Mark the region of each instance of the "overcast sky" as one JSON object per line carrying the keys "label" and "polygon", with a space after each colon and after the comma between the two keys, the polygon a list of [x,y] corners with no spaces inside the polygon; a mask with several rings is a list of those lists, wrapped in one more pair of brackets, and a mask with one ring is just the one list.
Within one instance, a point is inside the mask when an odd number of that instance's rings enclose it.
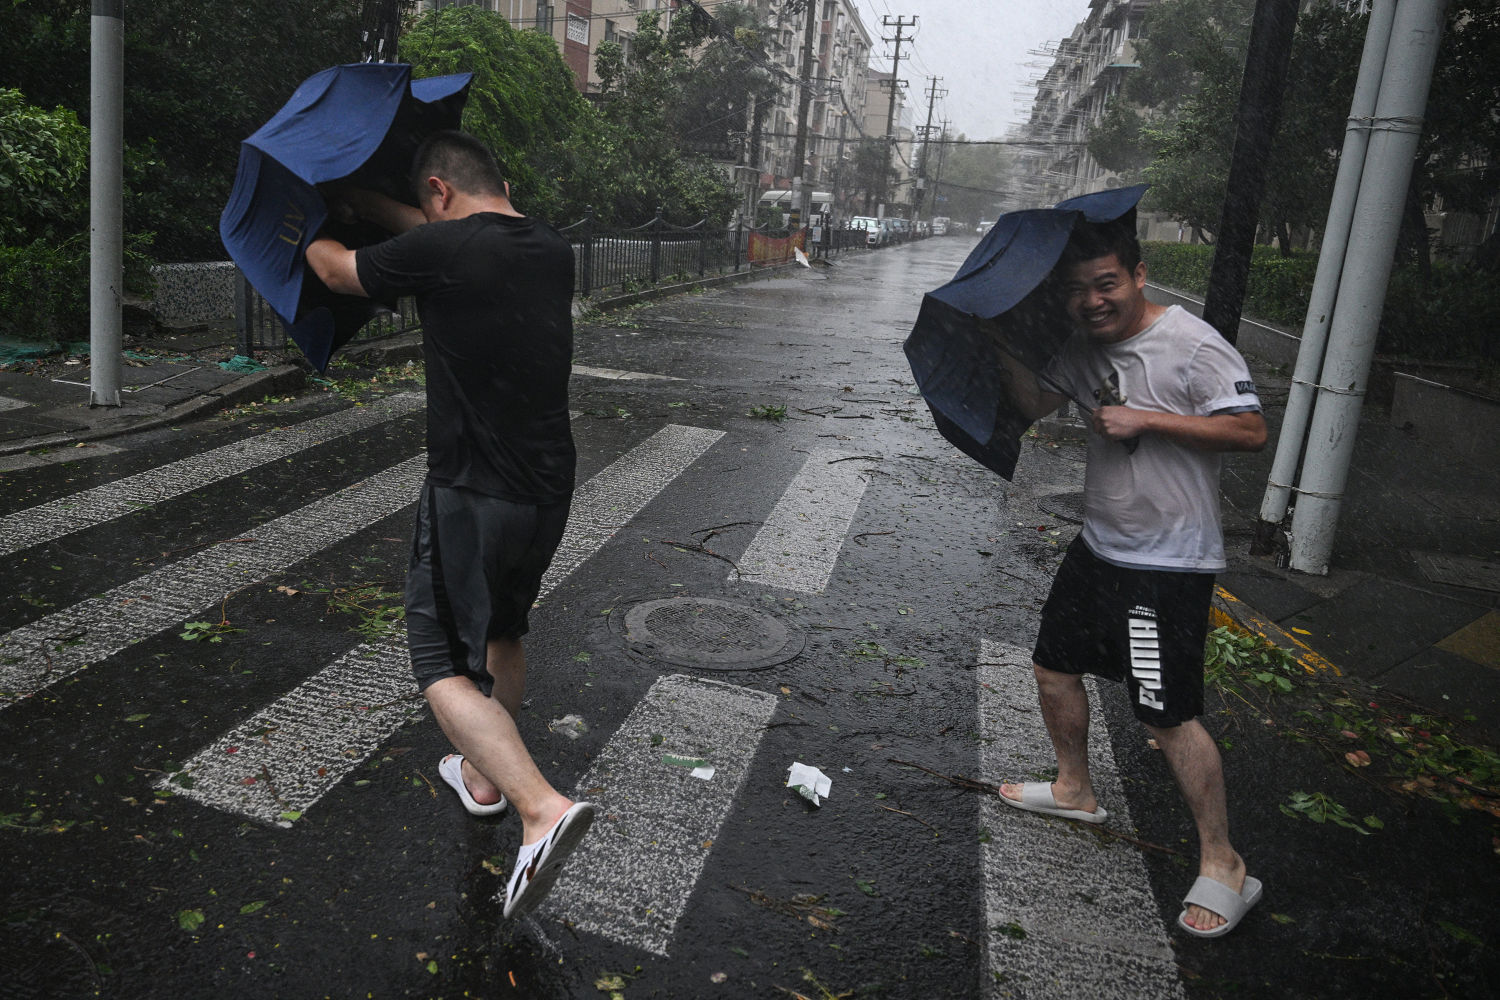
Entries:
{"label": "overcast sky", "polygon": [[1074,25],[1088,16],[1089,0],[854,0],[873,41],[872,67],[889,72],[894,45],[880,40],[895,37],[895,27],[883,28],[881,18],[918,18],[916,29],[905,28],[902,33],[915,41],[903,43],[900,77],[908,82],[907,99],[914,107],[914,125],[925,125],[929,77],[941,77],[938,87],[949,92],[938,103],[933,119],[949,118],[952,128],[974,139],[1003,136],[1012,124],[1024,120],[1034,90],[1026,82],[1040,77],[1044,67],[1025,65],[1051,62],[1030,52],[1069,35]]}

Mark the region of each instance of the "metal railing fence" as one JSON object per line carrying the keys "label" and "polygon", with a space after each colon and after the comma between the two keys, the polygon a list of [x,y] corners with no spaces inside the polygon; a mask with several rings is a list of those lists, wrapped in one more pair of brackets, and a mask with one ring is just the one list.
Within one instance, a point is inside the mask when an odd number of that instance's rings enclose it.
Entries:
{"label": "metal railing fence", "polygon": [[[785,263],[794,259],[796,230],[734,224],[727,227],[712,226],[707,218],[688,226],[675,226],[664,219],[659,208],[652,221],[628,229],[601,227],[591,207],[582,219],[558,230],[572,245],[575,262],[575,294],[586,299],[607,293],[627,294],[664,284],[683,283],[708,276]],[[236,300],[237,352],[252,359],[256,352],[286,348],[286,329],[272,309],[241,275],[237,276]],[[830,257],[854,249],[866,249],[866,231],[843,223],[804,231],[802,250],[809,259]],[[381,312],[357,333],[358,342],[421,329],[413,298],[400,299],[395,312]]]}

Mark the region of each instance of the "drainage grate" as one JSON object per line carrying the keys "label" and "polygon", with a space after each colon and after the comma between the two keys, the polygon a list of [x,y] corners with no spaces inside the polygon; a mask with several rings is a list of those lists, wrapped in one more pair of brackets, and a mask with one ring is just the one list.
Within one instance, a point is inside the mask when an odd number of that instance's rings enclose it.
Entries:
{"label": "drainage grate", "polygon": [[802,651],[806,638],[778,618],[760,610],[723,601],[698,598],[673,598],[637,604],[623,616],[624,640],[640,653],[676,665],[726,671],[762,669],[791,660]]}
{"label": "drainage grate", "polygon": [[1047,495],[1039,499],[1038,506],[1042,511],[1060,519],[1081,525],[1084,519],[1084,494],[1080,491]]}

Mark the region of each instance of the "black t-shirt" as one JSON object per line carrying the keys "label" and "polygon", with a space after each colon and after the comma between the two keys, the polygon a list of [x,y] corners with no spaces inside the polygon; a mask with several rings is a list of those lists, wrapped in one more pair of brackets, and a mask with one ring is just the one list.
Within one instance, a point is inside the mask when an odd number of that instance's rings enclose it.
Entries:
{"label": "black t-shirt", "polygon": [[572,355],[571,303],[575,260],[568,242],[540,220],[481,212],[462,219],[424,224],[385,242],[356,251],[358,278],[374,299],[414,293],[422,322],[428,399],[427,431],[429,478],[437,484],[464,487],[518,503],[543,504],[566,500],[574,486],[576,454],[571,434],[567,395]]}

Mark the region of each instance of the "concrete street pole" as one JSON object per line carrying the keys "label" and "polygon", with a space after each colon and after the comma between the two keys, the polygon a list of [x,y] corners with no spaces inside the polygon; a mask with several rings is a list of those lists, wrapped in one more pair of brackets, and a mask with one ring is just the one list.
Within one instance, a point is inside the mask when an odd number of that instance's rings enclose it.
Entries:
{"label": "concrete street pole", "polygon": [[1380,320],[1444,21],[1446,0],[1401,0],[1397,8],[1349,239],[1349,244],[1330,329],[1328,350],[1321,373],[1291,532],[1291,568],[1308,573],[1326,574]]}
{"label": "concrete street pole", "polygon": [[90,406],[120,406],[123,258],[123,0],[93,0],[91,27],[90,172]]}
{"label": "concrete street pole", "polygon": [[1316,384],[1323,358],[1369,141],[1371,126],[1387,55],[1397,0],[1375,0],[1368,18],[1367,31],[1340,160],[1290,389],[1251,554],[1266,555],[1275,550],[1275,538],[1285,518],[1313,404]]}
{"label": "concrete street pole", "polygon": [[809,124],[808,119],[814,74],[812,60],[814,38],[819,6],[816,0],[807,0],[800,74],[797,126],[793,157],[793,190],[790,227],[794,231],[800,228],[807,214],[807,201],[811,192],[811,185],[805,183],[805,164],[807,153]]}

